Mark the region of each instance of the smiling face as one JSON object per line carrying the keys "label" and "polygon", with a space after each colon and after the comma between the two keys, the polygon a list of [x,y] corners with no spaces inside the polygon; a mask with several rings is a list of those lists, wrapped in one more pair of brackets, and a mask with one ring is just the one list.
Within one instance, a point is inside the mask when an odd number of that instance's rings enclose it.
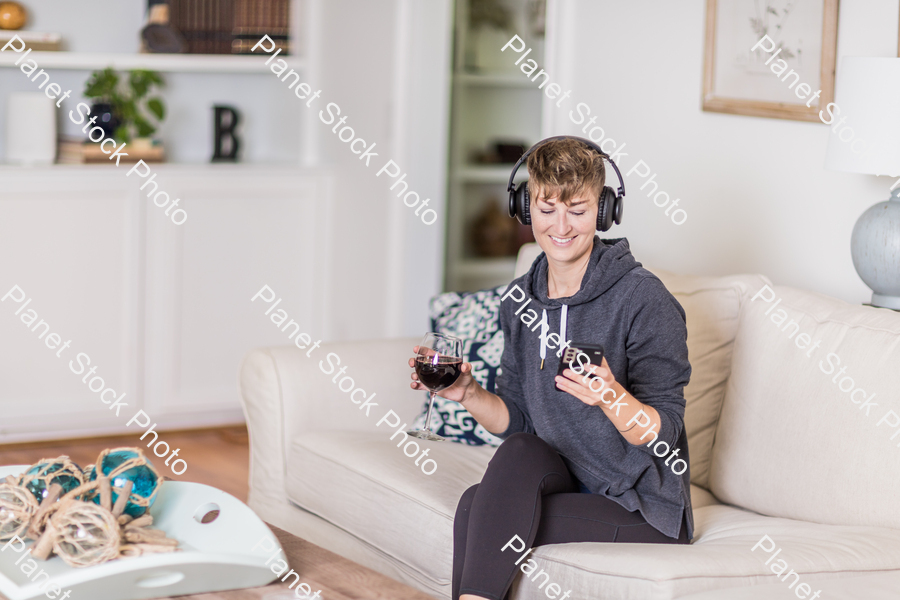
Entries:
{"label": "smiling face", "polygon": [[546,140],[532,151],[527,160],[527,167],[529,174],[528,189],[530,200],[530,212],[534,237],[547,256],[551,272],[560,276],[559,286],[555,291],[566,296],[572,287],[577,290],[593,247],[599,205],[598,198],[605,181],[605,170],[602,154],[581,141],[571,138]]}
{"label": "smiling face", "polygon": [[554,198],[531,200],[531,218],[534,237],[551,262],[562,264],[577,262],[592,251],[596,227],[598,208],[598,197],[591,195],[586,198],[582,196],[571,198],[568,205]]}

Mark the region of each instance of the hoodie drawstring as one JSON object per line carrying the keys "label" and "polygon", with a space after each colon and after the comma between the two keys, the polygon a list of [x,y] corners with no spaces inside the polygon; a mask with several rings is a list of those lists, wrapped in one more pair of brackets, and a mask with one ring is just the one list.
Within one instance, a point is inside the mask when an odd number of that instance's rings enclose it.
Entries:
{"label": "hoodie drawstring", "polygon": [[[547,333],[549,326],[546,309],[542,309],[541,332],[540,336],[541,340],[540,352],[541,364],[541,369],[543,369],[544,362],[546,358],[547,344]],[[567,305],[563,304],[562,307],[559,338],[560,338],[560,352],[563,344],[566,339],[567,317]]]}

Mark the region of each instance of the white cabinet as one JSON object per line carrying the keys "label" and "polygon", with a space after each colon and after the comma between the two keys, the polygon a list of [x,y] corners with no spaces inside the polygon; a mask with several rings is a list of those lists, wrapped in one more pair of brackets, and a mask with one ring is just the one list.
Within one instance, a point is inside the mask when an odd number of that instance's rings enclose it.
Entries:
{"label": "white cabinet", "polygon": [[[194,427],[241,421],[236,380],[239,361],[249,348],[290,343],[265,313],[267,306],[249,299],[265,284],[283,298],[281,305],[308,335],[321,336],[329,254],[320,252],[330,205],[326,172],[227,166],[194,167],[158,166],[160,187],[179,199],[189,217],[183,226],[174,225],[138,188],[144,182],[126,177],[124,167],[56,167],[29,169],[0,168],[0,252],[4,258],[0,275],[1,297],[17,284],[27,296],[17,304],[18,291],[0,303],[0,336],[4,350],[0,367],[0,442],[121,432],[138,409],[144,410],[160,428]],[[105,386],[126,394],[118,418],[88,385],[98,375]],[[77,354],[85,353],[97,369],[86,382],[69,367],[80,370]],[[72,345],[62,351],[46,347],[46,336],[55,332]],[[32,308],[39,318],[28,327],[20,319]],[[41,319],[50,325],[32,332]],[[32,301],[15,315],[29,297]]]}

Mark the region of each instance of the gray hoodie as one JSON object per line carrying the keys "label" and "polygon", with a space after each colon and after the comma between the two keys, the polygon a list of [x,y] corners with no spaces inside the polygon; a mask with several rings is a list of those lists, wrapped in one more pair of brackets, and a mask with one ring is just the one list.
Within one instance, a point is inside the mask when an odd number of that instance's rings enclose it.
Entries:
{"label": "gray hoodie", "polygon": [[[658,440],[680,450],[678,457],[689,463],[687,440],[683,422],[685,403],[683,388],[688,384],[691,372],[686,342],[687,334],[684,309],[657,278],[633,258],[626,239],[601,240],[595,236],[590,261],[577,294],[566,298],[548,299],[548,264],[545,254],[540,254],[526,274],[509,284],[519,286],[532,301],[518,316],[514,313],[528,300],[516,303],[511,296],[500,304],[500,323],[506,340],[496,390],[509,409],[510,425],[500,438],[522,431],[538,435],[561,455],[571,473],[593,493],[604,495],[630,511],[639,510],[648,523],[667,536],[677,538],[686,513],[689,539],[693,534],[689,469],[678,475],[648,445],[632,445],[622,437],[600,406],[591,406],[556,388],[554,380],[559,362],[558,349],[547,350],[544,343],[545,365],[541,370],[542,328],[570,341],[601,344],[616,381],[641,402],[657,409],[661,422]],[[528,317],[530,328],[521,320],[533,308],[539,322],[546,310],[544,327]]]}

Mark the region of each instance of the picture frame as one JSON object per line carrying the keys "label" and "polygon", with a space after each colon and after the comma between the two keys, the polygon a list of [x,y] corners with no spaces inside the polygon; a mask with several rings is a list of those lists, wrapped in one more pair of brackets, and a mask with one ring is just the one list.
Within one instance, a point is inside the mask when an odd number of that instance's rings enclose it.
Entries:
{"label": "picture frame", "polygon": [[[834,100],[834,90],[839,0],[811,0],[804,4],[791,0],[707,0],[702,107],[703,111],[772,118],[821,122],[818,112]],[[750,50],[766,35],[775,43],[773,53],[782,52],[777,61],[786,62],[800,78],[785,82],[764,62],[774,57],[762,51],[766,47]],[[813,92],[804,102],[798,93],[802,83],[812,90],[820,90],[820,95],[813,99]]]}

